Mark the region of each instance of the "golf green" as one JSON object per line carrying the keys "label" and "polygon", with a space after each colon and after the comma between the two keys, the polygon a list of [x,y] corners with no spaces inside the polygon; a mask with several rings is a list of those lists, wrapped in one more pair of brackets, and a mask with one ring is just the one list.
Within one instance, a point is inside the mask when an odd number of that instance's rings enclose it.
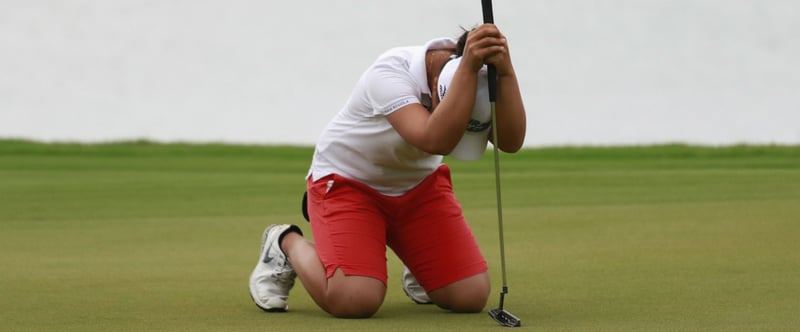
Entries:
{"label": "golf green", "polygon": [[[333,319],[317,308],[299,283],[291,294],[288,313],[264,313],[250,299],[246,281],[257,258],[262,229],[272,223],[295,223],[311,234],[299,210],[312,148],[210,144],[160,144],[140,142],[97,144],[46,144],[5,139],[0,146],[0,331],[438,331],[442,330],[481,331],[501,328],[486,314],[450,314],[435,307],[413,304],[400,289],[401,265],[390,251],[387,255],[390,273],[388,296],[376,317],[364,320]],[[522,319],[523,329],[581,331],[800,330],[800,246],[800,146],[751,146],[707,147],[667,145],[634,147],[576,147],[529,149],[501,156],[502,191],[509,290],[505,308]],[[470,163],[446,159],[453,170],[454,187],[489,264],[494,288],[487,310],[496,307],[501,286],[494,177],[491,152],[480,161]]]}

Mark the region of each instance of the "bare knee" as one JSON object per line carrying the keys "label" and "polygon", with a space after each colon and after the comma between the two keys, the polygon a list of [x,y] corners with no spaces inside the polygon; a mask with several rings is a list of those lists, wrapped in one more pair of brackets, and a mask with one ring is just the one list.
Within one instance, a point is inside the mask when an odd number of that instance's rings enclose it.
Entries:
{"label": "bare knee", "polygon": [[433,302],[442,308],[459,313],[474,313],[483,311],[488,301],[490,290],[490,283],[488,275],[486,272],[474,276],[463,279],[429,293],[429,295]]}
{"label": "bare knee", "polygon": [[386,293],[386,287],[382,281],[373,278],[356,276],[351,276],[345,277],[340,269],[329,281],[329,287],[324,309],[330,314],[339,318],[367,318],[373,316],[378,310],[382,304]]}
{"label": "bare knee", "polygon": [[467,290],[463,290],[458,292],[452,296],[446,306],[440,306],[444,308],[457,313],[475,313],[483,311],[487,303],[489,295],[489,290],[488,287],[484,289],[477,289],[475,288]]}
{"label": "bare knee", "polygon": [[368,318],[373,316],[378,310],[382,304],[382,300],[377,300],[373,297],[357,296],[350,296],[345,298],[339,297],[331,297],[327,303],[327,308],[325,308],[328,313],[338,318]]}

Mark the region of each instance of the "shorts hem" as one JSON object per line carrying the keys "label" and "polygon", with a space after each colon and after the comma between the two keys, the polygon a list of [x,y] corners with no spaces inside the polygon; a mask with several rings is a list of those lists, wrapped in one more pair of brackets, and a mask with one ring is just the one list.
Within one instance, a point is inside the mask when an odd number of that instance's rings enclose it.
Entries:
{"label": "shorts hem", "polygon": [[375,279],[381,281],[384,285],[384,286],[388,287],[388,276],[380,276],[375,274],[371,274],[362,272],[352,271],[347,271],[352,269],[350,269],[340,266],[329,267],[331,268],[326,267],[326,278],[328,279],[332,278],[337,269],[341,269],[345,276],[348,277],[354,276],[365,277]]}

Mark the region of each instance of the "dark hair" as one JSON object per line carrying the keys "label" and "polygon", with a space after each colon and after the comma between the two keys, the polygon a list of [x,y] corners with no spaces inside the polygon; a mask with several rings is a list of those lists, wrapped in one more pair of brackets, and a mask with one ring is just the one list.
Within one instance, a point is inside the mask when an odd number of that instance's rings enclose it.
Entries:
{"label": "dark hair", "polygon": [[475,30],[473,29],[469,30],[463,27],[461,27],[462,31],[463,31],[461,35],[458,39],[456,47],[456,56],[459,57],[463,55],[468,33],[472,30]]}

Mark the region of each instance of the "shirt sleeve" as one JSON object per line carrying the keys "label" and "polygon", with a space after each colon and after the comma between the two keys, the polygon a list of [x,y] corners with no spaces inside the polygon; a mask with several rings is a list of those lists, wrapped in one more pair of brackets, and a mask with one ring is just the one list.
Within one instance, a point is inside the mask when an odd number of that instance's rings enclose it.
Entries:
{"label": "shirt sleeve", "polygon": [[381,115],[385,116],[407,105],[415,103],[420,103],[419,96],[419,90],[408,70],[397,66],[393,66],[386,64],[377,64],[369,69],[366,75],[366,95],[373,109],[373,115]]}

